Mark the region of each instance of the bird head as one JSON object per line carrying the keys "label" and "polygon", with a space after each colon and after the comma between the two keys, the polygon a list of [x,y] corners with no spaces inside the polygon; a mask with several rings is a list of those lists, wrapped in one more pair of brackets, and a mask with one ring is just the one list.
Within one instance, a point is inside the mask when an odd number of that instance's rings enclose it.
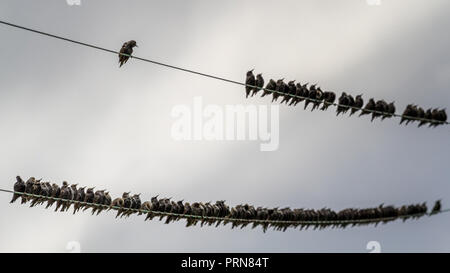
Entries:
{"label": "bird head", "polygon": [[131,47],[138,47],[138,46],[135,40],[132,40],[128,42],[128,45]]}

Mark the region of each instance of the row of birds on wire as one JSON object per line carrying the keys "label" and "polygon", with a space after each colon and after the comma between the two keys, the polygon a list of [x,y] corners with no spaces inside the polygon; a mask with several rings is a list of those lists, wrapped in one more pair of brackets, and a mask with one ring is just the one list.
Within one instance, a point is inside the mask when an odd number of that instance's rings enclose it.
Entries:
{"label": "row of birds on wire", "polygon": [[[359,225],[384,223],[398,219],[419,218],[427,214],[428,209],[425,203],[397,207],[381,205],[375,208],[361,209],[348,208],[337,212],[327,208],[316,210],[312,209],[268,208],[242,204],[230,208],[224,201],[209,202],[205,203],[199,202],[189,203],[182,200],[176,202],[168,198],[153,197],[148,201],[141,202],[140,194],[123,193],[121,197],[113,199],[107,190],[94,190],[95,186],[90,188],[83,187],[63,181],[62,186],[31,177],[26,181],[17,175],[12,199],[9,203],[13,203],[20,198],[22,204],[29,203],[31,207],[45,204],[47,209],[55,205],[55,211],[67,212],[72,207],[73,213],[90,209],[92,214],[99,215],[103,210],[117,210],[116,218],[128,217],[134,214],[146,214],[145,220],[151,220],[156,216],[161,220],[166,217],[165,224],[182,219],[188,220],[186,226],[192,226],[198,223],[217,226],[231,222],[233,228],[239,226],[244,227],[251,223],[254,228],[260,224],[265,232],[269,226],[279,230],[285,230],[289,227],[297,227],[306,228],[310,226],[316,228],[335,227],[344,228],[348,225]],[[439,199],[435,204],[430,214],[435,214],[441,211],[441,204]]]}
{"label": "row of birds on wire", "polygon": [[[389,103],[382,99],[378,100],[372,98],[364,105],[364,100],[361,93],[355,97],[343,91],[336,104],[336,94],[331,91],[322,91],[321,87],[317,87],[317,83],[308,87],[309,83],[302,84],[293,80],[285,83],[284,78],[276,81],[271,78],[264,88],[265,81],[261,74],[253,75],[253,69],[247,72],[245,84],[246,98],[254,96],[261,91],[261,98],[272,94],[272,102],[276,102],[281,97],[281,104],[285,103],[291,106],[295,106],[300,102],[304,101],[304,110],[311,104],[311,111],[316,109],[327,110],[330,105],[337,105],[336,115],[345,114],[348,112],[350,117],[360,110],[359,116],[367,115],[371,115],[371,122],[377,118],[381,118],[381,120],[395,116],[396,108],[394,102]],[[402,113],[400,124],[405,123],[405,125],[417,121],[419,127],[427,124],[431,127],[446,124],[447,118],[446,109],[430,108],[426,110],[419,106],[414,104],[409,104]]]}

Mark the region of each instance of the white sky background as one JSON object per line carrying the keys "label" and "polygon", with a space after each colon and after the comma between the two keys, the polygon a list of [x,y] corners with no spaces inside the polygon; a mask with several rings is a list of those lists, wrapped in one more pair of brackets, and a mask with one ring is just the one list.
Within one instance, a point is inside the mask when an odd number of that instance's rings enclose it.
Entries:
{"label": "white sky background", "polygon": [[[244,99],[243,87],[132,60],[119,70],[115,55],[0,25],[1,44],[0,49],[0,187],[12,189],[15,175],[41,177],[60,184],[62,180],[109,189],[115,197],[124,191],[141,192],[145,200],[156,194],[192,201],[226,200],[230,206],[245,202],[258,206],[322,208],[371,207],[381,203],[397,205],[428,201],[430,208],[435,199],[443,198],[444,207],[450,207],[449,162],[449,126],[433,129],[398,126],[398,119],[370,123],[368,118],[335,117],[335,107],[326,112],[302,111],[303,105],[293,108],[280,106],[280,146],[277,152],[259,152],[259,142],[174,142],[169,133],[174,120],[169,114],[176,104],[192,104],[194,96],[202,96],[204,104],[268,104],[269,98]],[[364,0],[340,1],[94,1],[82,0],[81,6],[68,6],[64,0],[42,1],[9,0],[0,2],[0,19],[7,21],[118,50],[124,41],[135,39],[139,46],[134,52],[138,56],[242,81],[248,69],[254,68],[268,79],[286,78],[319,83],[324,89],[355,94],[364,93],[364,98],[395,100],[398,111],[413,102],[425,107],[450,107],[450,39],[448,35],[450,2],[446,1],[382,1],[381,6],[369,6]],[[68,241],[80,241],[82,251],[171,252],[188,251],[251,252],[366,252],[367,241],[378,240],[384,252],[450,251],[450,213],[405,223],[399,221],[380,226],[316,231],[289,230],[285,232],[242,229],[203,227],[184,228],[184,221],[167,225],[157,221],[144,222],[142,216],[116,220],[110,212],[94,218],[87,213],[74,215],[49,211],[41,207],[29,209],[18,204],[9,205],[10,195],[0,194],[0,251],[63,252]]]}

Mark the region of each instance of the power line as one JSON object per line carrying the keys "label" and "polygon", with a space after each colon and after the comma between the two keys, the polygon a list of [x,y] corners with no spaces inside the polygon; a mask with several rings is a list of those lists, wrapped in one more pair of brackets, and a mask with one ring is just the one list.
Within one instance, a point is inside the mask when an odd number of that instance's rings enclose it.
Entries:
{"label": "power line", "polygon": [[93,206],[106,209],[111,209],[125,211],[130,211],[142,214],[146,214],[150,213],[155,216],[160,216],[175,217],[177,220],[183,218],[188,220],[217,221],[222,222],[225,224],[229,222],[246,223],[280,226],[291,225],[295,227],[300,226],[337,226],[369,224],[373,223],[374,224],[381,222],[393,221],[399,219],[406,219],[425,216],[430,216],[439,214],[449,212],[450,208],[441,210],[433,213],[420,213],[394,216],[392,217],[385,217],[364,219],[344,220],[326,220],[304,221],[300,220],[296,221],[274,220],[268,220],[236,218],[209,216],[184,214],[140,209],[136,209],[113,206],[73,200],[61,198],[39,195],[29,193],[12,191],[0,188],[0,192],[10,193],[48,200],[61,201],[88,206]]}
{"label": "power line", "polygon": [[[213,75],[192,70],[148,59],[130,55],[113,50],[102,47],[68,38],[33,29],[0,20],[1,24],[24,30],[36,33],[42,35],[65,41],[96,49],[107,52],[125,56],[136,59],[142,61],[147,62],[166,67],[173,69],[198,75],[239,85],[258,89],[267,91],[271,93],[276,93],[284,96],[288,96],[294,98],[306,99],[310,101],[317,102],[323,102],[319,100],[308,97],[285,93],[275,90],[268,89],[246,84],[244,83]],[[410,116],[398,114],[392,114],[385,112],[374,110],[364,109],[365,112],[378,114],[385,115],[389,117],[395,117],[427,122],[432,123],[436,123],[446,125],[450,124],[449,122]],[[335,102],[325,104],[335,106],[340,106],[352,109],[359,110],[363,110],[363,107],[358,107],[340,104]]]}

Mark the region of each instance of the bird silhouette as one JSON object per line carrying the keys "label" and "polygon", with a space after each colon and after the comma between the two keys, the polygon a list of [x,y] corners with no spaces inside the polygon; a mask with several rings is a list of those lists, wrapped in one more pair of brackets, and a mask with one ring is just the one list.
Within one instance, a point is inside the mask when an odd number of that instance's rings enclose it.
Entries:
{"label": "bird silhouette", "polygon": [[[133,52],[133,49],[134,47],[138,47],[136,43],[136,41],[132,40],[129,41],[124,43],[121,49],[120,48],[119,61],[119,67],[120,67],[127,62]],[[128,55],[123,55],[123,54],[127,54]]]}
{"label": "bird silhouette", "polygon": [[[254,68],[246,73],[246,79],[245,84],[246,84],[245,88],[246,94],[246,98],[248,98],[248,97],[256,84],[256,80],[254,75],[253,72]],[[248,86],[249,85],[251,86]]]}

